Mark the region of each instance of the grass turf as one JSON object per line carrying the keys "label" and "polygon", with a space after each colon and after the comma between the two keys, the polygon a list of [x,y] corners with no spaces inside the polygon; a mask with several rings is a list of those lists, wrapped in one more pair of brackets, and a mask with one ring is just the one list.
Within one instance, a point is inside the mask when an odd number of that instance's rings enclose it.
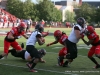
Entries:
{"label": "grass turf", "polygon": [[[65,75],[63,74],[70,75],[85,75],[83,74],[88,75],[99,75],[100,73],[100,69],[94,69],[91,67],[93,67],[96,65],[90,61],[87,57],[87,52],[88,54],[89,49],[86,48],[90,48],[84,44],[80,39],[80,42],[78,44],[78,57],[71,63],[69,68],[65,67],[66,68],[57,66],[56,67],[58,54],[59,51],[62,47],[62,45],[58,44],[53,45],[49,47],[46,47],[46,44],[51,42],[54,41],[54,37],[52,36],[48,36],[46,37],[45,38],[46,42],[43,46],[39,46],[37,43],[36,46],[38,49],[42,48],[46,49],[47,53],[43,58],[45,61],[46,59],[46,63],[38,63],[36,67],[34,68],[36,69],[40,72],[34,74],[37,75],[52,75],[50,74],[55,75],[62,75],[60,74]],[[25,64],[26,64],[26,61],[23,60],[19,58],[16,58],[12,56],[9,54],[7,59],[0,60],[0,75],[33,75],[33,73],[28,72],[28,69]],[[69,34],[71,30],[72,29],[65,28],[46,28],[45,31],[49,30],[50,32],[54,32],[55,30],[56,29],[60,29],[62,31],[66,32],[66,34],[68,34],[69,36]],[[3,44],[4,36],[1,37],[0,35],[0,53],[4,52],[3,51]],[[16,40],[21,44],[23,41],[25,45],[26,42],[26,39],[23,38]],[[96,29],[96,31],[99,35],[100,33],[99,29]],[[96,58],[97,61],[100,62],[100,60]],[[1,30],[4,31],[5,31],[5,29]]]}

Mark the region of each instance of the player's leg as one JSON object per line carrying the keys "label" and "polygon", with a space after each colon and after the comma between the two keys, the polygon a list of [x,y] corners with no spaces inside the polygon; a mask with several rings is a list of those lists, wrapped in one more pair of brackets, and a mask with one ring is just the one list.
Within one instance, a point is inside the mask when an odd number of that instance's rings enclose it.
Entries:
{"label": "player's leg", "polygon": [[17,43],[19,42],[13,41],[15,42],[11,43],[11,46],[18,52],[22,51],[22,47]]}
{"label": "player's leg", "polygon": [[[95,52],[95,56],[99,58],[100,60],[100,45],[98,45],[97,47],[96,45]],[[97,64],[95,68],[100,68],[100,64],[98,66]]]}
{"label": "player's leg", "polygon": [[100,58],[100,45],[98,45],[97,47],[96,45],[95,52],[95,56],[99,58]]}
{"label": "player's leg", "polygon": [[4,40],[4,53],[0,55],[0,59],[3,57],[8,55],[8,51],[11,43]]}
{"label": "player's leg", "polygon": [[63,68],[64,67],[68,65],[69,62],[70,64],[73,60],[74,59],[77,57],[77,48],[76,44],[71,42],[68,40],[66,40],[67,49],[67,53],[66,58],[69,60],[65,60],[67,61],[63,64]]}
{"label": "player's leg", "polygon": [[26,45],[26,50],[31,54],[29,55],[33,58],[32,59],[31,61],[27,63],[27,65],[30,69],[31,72],[38,72],[34,70],[34,68],[37,64],[39,61],[40,57],[38,51],[34,46],[30,45],[28,45],[27,47]]}
{"label": "player's leg", "polygon": [[96,67],[96,66],[100,65],[98,63],[93,56],[95,52],[95,46],[93,46],[89,49],[91,50],[88,52],[88,57],[95,65],[96,63],[95,69]]}
{"label": "player's leg", "polygon": [[59,51],[58,64],[60,66],[62,66],[64,62],[63,60],[65,55],[67,54],[67,50],[66,47],[64,47]]}

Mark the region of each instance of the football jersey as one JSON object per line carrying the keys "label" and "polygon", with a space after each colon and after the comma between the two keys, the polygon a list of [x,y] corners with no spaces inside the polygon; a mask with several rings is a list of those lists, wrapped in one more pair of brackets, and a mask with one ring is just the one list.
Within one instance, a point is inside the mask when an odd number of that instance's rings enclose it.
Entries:
{"label": "football jersey", "polygon": [[9,34],[11,32],[13,35],[13,37],[17,37],[25,34],[25,32],[24,31],[20,33],[18,32],[18,28],[16,27],[14,27],[10,30],[11,31],[7,33],[7,35],[5,38],[6,41],[11,42],[15,41],[15,39],[10,39],[7,37]]}
{"label": "football jersey", "polygon": [[81,32],[85,29],[80,26],[81,25],[76,24],[78,25],[73,26],[72,30],[69,36],[68,35],[68,40],[74,43],[78,43],[79,39],[77,39],[77,38],[74,31],[74,27],[77,26],[79,28],[80,32]]}
{"label": "football jersey", "polygon": [[11,31],[10,29],[10,32],[7,33],[7,35],[11,32],[12,33],[14,37],[22,35],[26,34],[25,33],[24,31],[20,33],[18,31],[18,27],[13,27]]}
{"label": "football jersey", "polygon": [[28,59],[30,55],[26,50],[24,56],[25,60],[29,60]]}
{"label": "football jersey", "polygon": [[59,43],[63,45],[64,45],[64,41],[69,37],[65,34],[63,34],[59,40]]}
{"label": "football jersey", "polygon": [[28,39],[26,43],[26,45],[33,45],[34,46],[36,44],[37,40],[36,35],[39,34],[42,36],[42,34],[40,32],[36,31],[32,32],[32,33]]}
{"label": "football jersey", "polygon": [[87,36],[89,40],[95,40],[90,44],[96,44],[99,40],[99,35],[95,34],[97,33],[95,32],[93,33],[88,36]]}

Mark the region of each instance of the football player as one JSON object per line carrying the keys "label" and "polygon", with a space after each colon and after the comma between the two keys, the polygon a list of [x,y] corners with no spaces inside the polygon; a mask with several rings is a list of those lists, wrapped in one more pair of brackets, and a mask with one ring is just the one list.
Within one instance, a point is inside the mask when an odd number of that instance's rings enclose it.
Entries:
{"label": "football player", "polygon": [[[39,45],[43,45],[45,42],[45,41],[44,37],[48,35],[48,31],[46,34],[42,34],[43,30],[43,26],[42,28],[41,25],[36,25],[35,30],[35,32],[34,30],[28,39],[26,43],[26,49],[28,53],[29,53],[32,58],[32,60],[26,64],[29,68],[30,70],[30,72],[36,72],[38,71],[34,70],[34,68],[39,61],[39,60],[41,57],[40,58],[39,53],[37,49],[36,47],[35,49],[35,45],[37,41]],[[35,58],[34,59],[34,57],[35,57]]]}
{"label": "football player", "polygon": [[63,60],[65,55],[66,57],[67,52],[67,48],[65,46],[66,39],[69,37],[64,33],[59,30],[56,30],[54,33],[55,41],[51,43],[47,44],[47,46],[54,45],[52,44],[57,44],[58,42],[64,46],[59,52],[58,63],[59,66],[61,66],[65,67]]}
{"label": "football player", "polygon": [[18,39],[22,36],[26,38],[27,40],[28,38],[28,37],[25,33],[26,24],[23,22],[22,22],[17,26],[19,27],[13,27],[7,34],[4,40],[4,52],[1,56],[0,54],[0,58],[1,58],[8,55],[8,51],[10,46],[11,46],[15,49],[16,49],[17,52],[21,51],[23,49],[21,47],[16,40],[17,39]]}
{"label": "football player", "polygon": [[100,60],[100,43],[99,36],[95,31],[95,29],[91,26],[86,26],[88,27],[84,30],[86,31],[84,32],[87,37],[89,41],[86,41],[83,37],[82,39],[83,41],[86,45],[90,45],[91,43],[92,46],[89,51],[88,54],[88,58],[93,62],[96,64],[95,68],[100,68],[100,64],[97,62],[93,56],[95,53],[95,56],[99,58]]}
{"label": "football player", "polygon": [[[31,61],[32,59],[30,55],[27,51],[28,50],[24,50],[24,49],[22,51],[18,52],[17,53],[15,49],[11,49],[10,48],[9,53],[11,53],[12,56],[16,57],[21,58],[27,61]],[[38,51],[41,58],[39,60],[41,63],[45,63],[45,60],[42,59],[43,56],[46,55],[46,50],[44,49],[39,49]],[[24,45],[22,42],[21,47],[24,48]]]}
{"label": "football player", "polygon": [[81,33],[84,31],[86,24],[86,22],[84,18],[83,17],[79,17],[77,20],[77,24],[73,26],[72,30],[68,37],[68,38],[65,43],[66,44],[67,52],[66,58],[68,59],[64,65],[66,65],[67,67],[68,63],[69,63],[73,61],[73,59],[77,58],[77,45],[76,45],[83,36]]}

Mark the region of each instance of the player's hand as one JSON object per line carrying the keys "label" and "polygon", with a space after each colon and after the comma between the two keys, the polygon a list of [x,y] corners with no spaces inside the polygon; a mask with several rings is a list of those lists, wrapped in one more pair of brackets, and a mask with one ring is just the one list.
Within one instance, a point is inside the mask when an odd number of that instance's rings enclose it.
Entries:
{"label": "player's hand", "polygon": [[50,44],[45,45],[48,46],[50,46]]}
{"label": "player's hand", "polygon": [[43,63],[47,63],[46,62],[45,60],[43,60],[39,62]]}
{"label": "player's hand", "polygon": [[84,38],[84,34],[81,34],[81,39],[83,39]]}

